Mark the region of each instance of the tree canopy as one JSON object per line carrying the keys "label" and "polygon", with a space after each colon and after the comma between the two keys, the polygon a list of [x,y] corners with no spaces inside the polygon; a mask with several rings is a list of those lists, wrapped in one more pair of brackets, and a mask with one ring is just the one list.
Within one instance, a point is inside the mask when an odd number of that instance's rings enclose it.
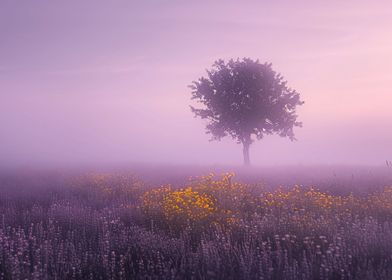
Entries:
{"label": "tree canopy", "polygon": [[244,158],[245,164],[249,164],[249,146],[253,141],[252,137],[258,139],[262,139],[264,135],[275,134],[295,140],[293,128],[303,124],[297,120],[296,107],[305,103],[300,98],[299,93],[288,87],[286,82],[281,75],[273,70],[271,63],[261,63],[257,60],[248,58],[234,60],[232,59],[227,62],[218,59],[207,72],[207,76],[199,78],[189,86],[192,90],[192,98],[202,105],[200,109],[191,106],[192,112],[197,116],[208,120],[207,133],[211,134],[213,140],[219,140],[228,135],[244,146]]}

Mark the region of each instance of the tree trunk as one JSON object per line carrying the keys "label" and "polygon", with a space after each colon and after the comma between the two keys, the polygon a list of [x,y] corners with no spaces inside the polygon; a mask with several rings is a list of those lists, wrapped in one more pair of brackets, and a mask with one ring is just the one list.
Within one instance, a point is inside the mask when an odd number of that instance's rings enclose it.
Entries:
{"label": "tree trunk", "polygon": [[244,165],[246,166],[250,166],[250,160],[249,151],[250,143],[248,141],[244,141],[246,142],[243,142],[243,149]]}

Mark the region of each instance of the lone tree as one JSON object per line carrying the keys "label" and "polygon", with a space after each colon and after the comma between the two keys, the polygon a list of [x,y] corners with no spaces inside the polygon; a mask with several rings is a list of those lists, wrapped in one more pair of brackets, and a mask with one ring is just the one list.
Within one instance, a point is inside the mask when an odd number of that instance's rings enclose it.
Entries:
{"label": "lone tree", "polygon": [[207,70],[207,77],[202,77],[189,86],[192,90],[192,98],[203,105],[202,109],[190,106],[195,116],[208,120],[207,133],[212,135],[212,140],[219,140],[228,135],[243,145],[244,165],[250,165],[249,148],[254,138],[261,139],[266,135],[275,133],[283,137],[288,137],[291,141],[295,140],[293,128],[303,124],[297,121],[296,107],[305,103],[300,98],[299,93],[288,87],[286,82],[280,74],[273,71],[270,63],[261,63],[248,58],[234,60],[230,59],[227,63],[223,60],[219,60],[214,63],[211,70]]}

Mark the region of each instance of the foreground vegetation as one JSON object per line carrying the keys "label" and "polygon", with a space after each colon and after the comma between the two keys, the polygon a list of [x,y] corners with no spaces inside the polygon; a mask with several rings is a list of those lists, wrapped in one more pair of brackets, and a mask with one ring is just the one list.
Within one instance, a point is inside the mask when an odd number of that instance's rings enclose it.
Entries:
{"label": "foreground vegetation", "polygon": [[210,175],[192,179],[185,186],[177,187],[166,185],[155,188],[147,186],[132,176],[121,174],[88,174],[69,178],[54,186],[42,180],[37,188],[17,188],[10,183],[3,185],[0,191],[0,279],[392,279],[392,187],[386,187],[382,190],[364,194],[337,195],[309,187],[297,186],[268,190],[261,185],[238,183],[233,174],[225,174],[221,177]]}

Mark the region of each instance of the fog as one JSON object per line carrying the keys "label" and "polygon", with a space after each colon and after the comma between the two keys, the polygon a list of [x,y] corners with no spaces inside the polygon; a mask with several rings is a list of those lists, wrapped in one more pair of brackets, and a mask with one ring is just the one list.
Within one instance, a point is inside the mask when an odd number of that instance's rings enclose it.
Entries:
{"label": "fog", "polygon": [[279,1],[253,1],[249,2],[219,1],[76,1],[14,1],[2,0],[0,4],[0,166],[23,165],[149,163],[193,164],[242,164],[242,148],[230,138],[211,143],[205,132],[205,122],[194,118],[189,108],[191,102],[189,84],[203,75],[216,59],[222,59],[249,57],[273,63],[273,69],[283,74],[289,86],[299,91],[305,104],[297,111],[304,127],[295,129],[297,142],[275,136],[267,136],[251,145],[251,160],[254,165],[291,165],[336,164],[380,165],[392,159],[392,116],[391,105],[392,59],[392,4],[388,1]]}

